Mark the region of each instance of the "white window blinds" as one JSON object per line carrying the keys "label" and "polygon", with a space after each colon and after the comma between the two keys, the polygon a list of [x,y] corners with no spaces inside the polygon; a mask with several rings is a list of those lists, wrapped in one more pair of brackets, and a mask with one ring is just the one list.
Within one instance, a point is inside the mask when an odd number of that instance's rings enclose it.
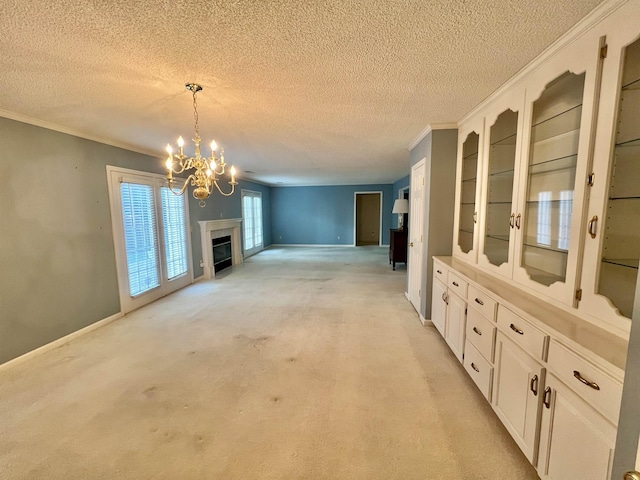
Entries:
{"label": "white window blinds", "polygon": [[183,198],[172,193],[166,186],[161,189],[162,207],[162,211],[164,226],[164,234],[167,274],[169,280],[186,273],[188,271],[187,256],[187,238],[185,226],[186,222],[185,202]]}
{"label": "white window blinds", "polygon": [[160,282],[158,255],[158,247],[156,233],[157,226],[156,222],[153,187],[149,185],[122,182],[121,187],[121,194],[124,236],[128,271],[130,294],[133,297],[159,286]]}

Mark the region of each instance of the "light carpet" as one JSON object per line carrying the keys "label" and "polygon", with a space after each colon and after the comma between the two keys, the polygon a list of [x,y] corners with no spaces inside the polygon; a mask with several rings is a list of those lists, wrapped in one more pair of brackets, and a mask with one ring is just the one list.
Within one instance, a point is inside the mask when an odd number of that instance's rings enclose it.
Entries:
{"label": "light carpet", "polygon": [[375,247],[353,248],[274,248],[260,253],[214,280],[204,280],[140,309],[119,320],[31,360],[0,371],[0,477],[4,479],[399,479],[534,479],[538,477],[435,328],[422,326],[413,308],[404,296],[406,269],[390,270],[386,249]]}

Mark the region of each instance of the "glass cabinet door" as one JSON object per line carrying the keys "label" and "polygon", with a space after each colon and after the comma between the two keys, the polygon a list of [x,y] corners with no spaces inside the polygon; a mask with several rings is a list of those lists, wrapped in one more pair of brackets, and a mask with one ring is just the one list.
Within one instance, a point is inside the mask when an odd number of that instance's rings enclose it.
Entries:
{"label": "glass cabinet door", "polygon": [[631,318],[634,301],[640,255],[640,41],[637,41],[626,49],[618,113],[618,117],[611,171],[609,181],[609,191],[604,229],[604,242],[602,251],[598,293],[610,299],[624,317]]}
{"label": "glass cabinet door", "polygon": [[474,131],[469,134],[464,142],[462,147],[461,184],[459,210],[458,233],[458,245],[462,253],[468,254],[473,250],[474,242],[475,225],[477,221],[476,200],[478,162],[479,142],[479,134]]}
{"label": "glass cabinet door", "polygon": [[533,104],[531,133],[528,159],[527,186],[523,215],[518,214],[515,219],[515,227],[523,230],[520,264],[533,282],[546,286],[559,282],[565,282],[567,278],[567,259],[569,250],[577,166],[585,76],[567,72],[548,84],[543,93]]}
{"label": "glass cabinet door", "polygon": [[514,188],[518,119],[518,112],[507,110],[500,114],[489,130],[489,147],[487,155],[487,188],[484,219],[484,229],[481,253],[485,256],[489,264],[499,267],[509,262],[510,258],[510,238],[511,230],[515,224],[515,216],[512,201]]}
{"label": "glass cabinet door", "polygon": [[611,35],[608,39],[610,54],[603,75],[600,114],[598,121],[598,135],[596,139],[593,187],[587,216],[588,224],[585,234],[585,265],[583,269],[583,297],[578,307],[584,312],[601,318],[624,333],[628,334],[637,291],[640,253],[640,39],[636,39],[640,27],[635,24],[636,38],[629,39],[630,34]]}

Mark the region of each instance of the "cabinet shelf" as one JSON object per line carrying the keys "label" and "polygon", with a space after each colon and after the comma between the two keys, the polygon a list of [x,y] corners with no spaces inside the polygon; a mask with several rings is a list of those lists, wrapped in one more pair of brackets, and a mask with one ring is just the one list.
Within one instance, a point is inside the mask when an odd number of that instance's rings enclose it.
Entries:
{"label": "cabinet shelf", "polygon": [[640,90],[640,78],[638,78],[622,86],[622,90]]}
{"label": "cabinet shelf", "polygon": [[489,201],[488,200],[487,205],[511,205],[512,203],[510,200],[508,201]]}
{"label": "cabinet shelf", "polygon": [[486,238],[494,239],[495,240],[502,241],[508,243],[509,241],[509,236],[507,235],[485,235]]}
{"label": "cabinet shelf", "polygon": [[493,177],[503,175],[509,175],[509,174],[513,175],[514,173],[514,168],[506,170],[494,172],[489,174],[490,177]]}
{"label": "cabinet shelf", "polygon": [[497,140],[491,143],[491,146],[510,145],[515,145],[517,136],[517,133],[513,133],[508,136],[503,138],[499,140]]}
{"label": "cabinet shelf", "polygon": [[570,108],[559,113],[544,119],[532,124],[532,128],[534,128],[545,124],[561,117],[564,115],[570,114],[571,112],[575,112],[576,109],[580,109],[582,106],[582,104],[578,104]]}
{"label": "cabinet shelf", "polygon": [[477,160],[478,156],[478,152],[477,151],[465,156],[463,156],[463,160]]}
{"label": "cabinet shelf", "polygon": [[639,263],[640,263],[638,258],[632,259],[611,259],[603,258],[602,261],[604,263],[637,270],[639,269]]}
{"label": "cabinet shelf", "polygon": [[551,285],[558,282],[565,282],[565,277],[561,276],[542,270],[529,266],[525,266],[526,271],[533,280],[544,285]]}
{"label": "cabinet shelf", "polygon": [[477,180],[477,179],[475,176],[474,178],[470,178],[465,180],[462,180],[463,183],[474,182],[478,181]]}
{"label": "cabinet shelf", "polygon": [[458,230],[461,232],[465,232],[463,233],[472,234],[473,236],[474,232],[471,230],[461,229]]}
{"label": "cabinet shelf", "polygon": [[526,241],[522,244],[526,247],[538,249],[548,251],[559,253],[564,255],[568,255],[568,250],[563,249],[559,249],[559,248],[535,243],[533,240],[524,240]]}
{"label": "cabinet shelf", "polygon": [[636,139],[627,140],[623,142],[618,143],[617,142],[615,146],[616,148],[623,147],[640,147],[640,138],[636,138]]}
{"label": "cabinet shelf", "polygon": [[475,202],[461,202],[461,205],[475,205]]}
{"label": "cabinet shelf", "polygon": [[636,196],[630,195],[632,196],[618,196],[610,197],[609,200],[639,200],[640,198],[640,196],[634,195]]}
{"label": "cabinet shelf", "polygon": [[555,158],[538,163],[529,166],[529,175],[532,176],[560,171],[575,168],[577,154]]}

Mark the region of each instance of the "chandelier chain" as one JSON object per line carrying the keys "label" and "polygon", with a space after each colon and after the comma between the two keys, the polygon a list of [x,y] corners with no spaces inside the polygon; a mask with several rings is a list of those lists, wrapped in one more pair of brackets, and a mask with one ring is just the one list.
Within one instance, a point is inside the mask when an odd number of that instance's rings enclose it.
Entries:
{"label": "chandelier chain", "polygon": [[198,116],[197,107],[196,92],[194,89],[193,94],[193,103],[194,111],[195,131],[196,137],[199,137],[199,133]]}

